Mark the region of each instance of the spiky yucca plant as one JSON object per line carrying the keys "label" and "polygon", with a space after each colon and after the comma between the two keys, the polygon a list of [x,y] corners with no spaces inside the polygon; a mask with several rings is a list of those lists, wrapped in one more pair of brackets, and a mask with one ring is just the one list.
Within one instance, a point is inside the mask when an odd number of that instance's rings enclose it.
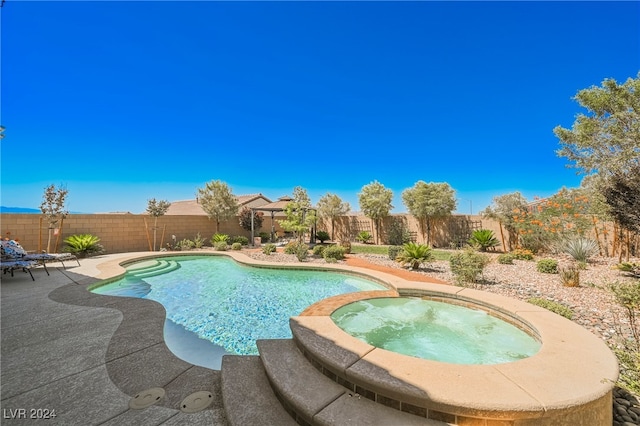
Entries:
{"label": "spiky yucca plant", "polygon": [[564,241],[561,247],[563,252],[570,255],[575,261],[586,263],[589,258],[599,253],[599,248],[597,242],[594,240],[582,237],[578,237]]}
{"label": "spiky yucca plant", "polygon": [[403,265],[409,264],[411,269],[417,269],[424,263],[434,260],[434,256],[431,247],[427,245],[410,242],[403,245],[403,250],[397,255],[396,260]]}

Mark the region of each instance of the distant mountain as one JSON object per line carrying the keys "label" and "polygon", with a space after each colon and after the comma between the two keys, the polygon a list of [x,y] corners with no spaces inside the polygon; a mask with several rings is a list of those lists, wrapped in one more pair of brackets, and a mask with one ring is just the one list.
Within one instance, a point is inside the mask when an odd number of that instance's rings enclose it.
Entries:
{"label": "distant mountain", "polygon": [[0,213],[23,213],[38,214],[42,213],[40,209],[27,208],[19,207],[12,207],[0,206]]}

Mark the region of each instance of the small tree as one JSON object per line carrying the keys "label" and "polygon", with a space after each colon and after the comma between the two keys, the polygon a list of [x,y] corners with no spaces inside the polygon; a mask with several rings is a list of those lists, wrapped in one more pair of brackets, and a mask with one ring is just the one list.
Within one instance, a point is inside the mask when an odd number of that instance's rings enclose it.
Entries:
{"label": "small tree", "polygon": [[60,187],[56,188],[53,184],[45,188],[45,190],[40,208],[48,224],[48,231],[47,252],[50,251],[51,238],[53,230],[59,221],[65,217],[69,213],[65,209],[65,201],[69,191],[65,188]]}
{"label": "small tree", "polygon": [[248,231],[252,231],[252,217],[253,215],[253,222],[254,230],[259,230],[262,226],[264,214],[264,212],[254,211],[252,215],[252,210],[247,207],[243,207],[239,214],[239,223],[242,228]]}
{"label": "small tree", "polygon": [[389,213],[393,208],[392,202],[393,192],[377,181],[374,181],[369,184],[364,186],[358,195],[360,208],[365,215],[374,221],[376,228],[376,245],[379,241],[380,227],[380,221],[389,215]]}
{"label": "small tree", "polygon": [[317,204],[318,217],[330,219],[331,225],[331,240],[334,240],[335,220],[338,217],[346,215],[350,210],[350,206],[348,202],[343,202],[338,195],[328,193],[320,198]]}
{"label": "small tree", "polygon": [[216,234],[219,230],[219,222],[228,220],[236,215],[239,207],[237,199],[233,194],[231,189],[226,183],[219,180],[207,182],[204,188],[198,188],[197,192],[199,201],[203,209],[207,214],[210,219],[214,218],[216,222]]}
{"label": "small tree", "polygon": [[622,228],[629,230],[633,232],[640,233],[640,165],[632,168],[628,174],[614,173],[608,178],[603,188],[602,192],[610,209],[610,215],[619,223]]}
{"label": "small tree", "polygon": [[406,189],[402,194],[402,198],[405,205],[411,214],[419,221],[422,232],[423,240],[425,239],[425,231],[427,244],[431,245],[431,230],[434,223],[437,219],[444,218],[451,215],[452,211],[456,209],[455,191],[446,183],[426,183],[423,181],[417,181],[413,188]]}
{"label": "small tree", "polygon": [[520,211],[526,211],[528,207],[528,203],[525,197],[519,192],[515,192],[510,194],[494,197],[492,205],[480,212],[482,217],[497,220],[500,224],[502,233],[502,226],[506,229],[509,236],[509,250],[515,249],[518,243],[518,227],[515,219]]}
{"label": "small tree", "polygon": [[148,203],[146,211],[154,218],[153,237],[153,251],[157,250],[156,249],[157,223],[159,216],[163,216],[167,211],[170,207],[171,203],[165,200],[158,201],[154,198],[148,200]]}
{"label": "small tree", "polygon": [[297,238],[299,242],[303,242],[304,232],[312,226],[316,219],[313,211],[301,206],[298,202],[293,201],[288,203],[284,210],[287,219],[278,221],[280,225],[285,231],[294,233],[295,238]]}

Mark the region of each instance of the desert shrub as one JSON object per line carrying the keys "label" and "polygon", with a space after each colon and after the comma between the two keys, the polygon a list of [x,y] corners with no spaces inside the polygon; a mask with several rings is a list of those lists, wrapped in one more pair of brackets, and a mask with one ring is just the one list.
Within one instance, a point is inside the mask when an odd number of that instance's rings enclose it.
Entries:
{"label": "desert shrub", "polygon": [[624,262],[617,264],[615,268],[621,271],[629,273],[634,276],[639,277],[640,277],[640,263]]}
{"label": "desert shrub", "polygon": [[351,253],[351,247],[352,249],[351,242],[348,240],[344,240],[340,241],[340,246],[344,247],[345,248],[345,252],[346,254]]}
{"label": "desert shrub", "polygon": [[367,231],[360,231],[356,237],[357,242],[366,243],[373,238],[371,233]]}
{"label": "desert shrub", "polygon": [[471,237],[468,242],[472,246],[482,251],[486,251],[491,248],[498,246],[500,243],[495,237],[493,231],[485,229],[479,229],[473,231]]}
{"label": "desert shrub", "polygon": [[432,248],[427,245],[410,242],[403,245],[403,250],[399,252],[395,260],[403,265],[409,264],[411,269],[417,269],[424,263],[434,260]]}
{"label": "desert shrub", "polygon": [[198,249],[203,247],[205,242],[206,241],[202,238],[200,233],[198,233],[194,238],[193,242],[194,244],[194,248],[196,248]]}
{"label": "desert shrub", "polygon": [[498,263],[503,264],[513,264],[514,257],[513,254],[508,253],[504,253],[499,255],[498,254],[497,261]]}
{"label": "desert shrub", "polygon": [[323,253],[326,247],[327,246],[319,245],[315,245],[312,250],[313,255],[323,257]]}
{"label": "desert shrub", "polygon": [[276,245],[271,243],[267,244],[262,247],[262,252],[266,255],[268,255],[274,252],[276,252]]}
{"label": "desert shrub", "polygon": [[75,254],[80,257],[85,257],[102,253],[104,250],[103,246],[99,244],[100,238],[90,234],[75,234],[77,235],[72,235],[64,239],[65,246],[64,251]]}
{"label": "desert shrub", "polygon": [[284,246],[283,251],[286,254],[295,254],[299,244],[301,244],[297,241],[290,241]]}
{"label": "desert shrub", "polygon": [[227,244],[229,240],[229,235],[220,233],[217,233],[212,236],[211,241],[212,244],[215,248],[216,243],[223,242]]}
{"label": "desert shrub", "polygon": [[598,243],[594,240],[582,237],[567,239],[560,246],[561,251],[571,256],[575,261],[586,263],[589,259],[591,257],[599,253]]}
{"label": "desert shrub", "polygon": [[522,249],[530,251],[532,253],[537,253],[543,250],[551,244],[551,241],[546,232],[537,233],[531,234],[526,234],[520,235],[520,245]]}
{"label": "desert shrub", "polygon": [[297,259],[301,262],[307,259],[309,252],[309,248],[306,244],[302,243],[300,243],[296,249],[295,254]]}
{"label": "desert shrub", "polygon": [[627,323],[631,333],[631,337],[627,338],[621,337],[627,335],[622,330],[618,321],[616,321],[616,326],[618,330],[617,334],[620,340],[619,346],[613,350],[617,357],[621,367],[621,372],[617,383],[622,387],[637,394],[640,393],[640,325],[637,317],[640,312],[640,282],[634,283],[612,283],[608,288],[612,292],[617,303],[624,308]]}
{"label": "desert shrub", "polygon": [[400,246],[411,241],[411,237],[410,233],[405,224],[404,220],[398,218],[394,218],[391,222],[387,234],[388,244],[395,246]]}
{"label": "desert shrub", "polygon": [[345,258],[345,248],[341,246],[334,245],[332,246],[326,247],[323,254],[324,259],[326,260],[328,259],[341,260]]}
{"label": "desert shrub", "polygon": [[243,246],[245,246],[249,244],[249,238],[245,236],[236,236],[232,238],[231,238],[229,242],[233,245],[235,243],[239,243]]}
{"label": "desert shrub", "polygon": [[404,250],[403,246],[397,246],[393,245],[388,247],[388,255],[390,259],[395,261],[397,258],[400,252]]}
{"label": "desert shrub", "polygon": [[458,284],[472,283],[476,281],[490,261],[489,256],[475,251],[472,249],[464,249],[466,250],[451,255],[449,262],[450,262],[450,268]]}
{"label": "desert shrub", "polygon": [[559,270],[560,277],[561,283],[562,281],[563,286],[570,287],[578,287],[580,284],[580,274],[579,267],[571,266],[572,267],[563,268]]}
{"label": "desert shrub", "polygon": [[218,251],[226,251],[228,250],[228,246],[226,241],[219,241],[214,243],[214,249]]}
{"label": "desert shrub", "polygon": [[554,259],[542,259],[537,262],[536,268],[538,272],[545,273],[555,274],[558,273],[558,261]]}
{"label": "desert shrub", "polygon": [[261,243],[266,243],[270,242],[270,234],[269,234],[265,232],[261,232],[257,235],[260,237],[261,241]]}
{"label": "desert shrub", "polygon": [[239,242],[235,242],[231,245],[231,249],[234,250],[241,250],[242,248],[242,244]]}
{"label": "desert shrub", "polygon": [[323,243],[331,238],[328,232],[320,230],[316,232],[316,239]]}
{"label": "desert shrub", "polygon": [[534,255],[532,251],[527,249],[517,249],[515,250],[514,250],[510,253],[513,257],[514,259],[519,260],[532,260],[534,259]]}
{"label": "desert shrub", "polygon": [[526,301],[529,303],[537,306],[542,307],[548,310],[564,317],[571,320],[573,316],[573,311],[569,308],[559,303],[545,299],[539,298],[531,298]]}
{"label": "desert shrub", "polygon": [[177,246],[179,250],[181,250],[185,251],[193,249],[195,247],[195,243],[191,240],[185,238],[177,243]]}

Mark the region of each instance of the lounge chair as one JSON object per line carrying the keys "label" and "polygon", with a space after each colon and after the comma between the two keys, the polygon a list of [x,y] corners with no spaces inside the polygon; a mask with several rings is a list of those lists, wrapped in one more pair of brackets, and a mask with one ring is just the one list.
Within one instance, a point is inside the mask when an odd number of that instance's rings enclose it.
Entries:
{"label": "lounge chair", "polygon": [[39,266],[43,266],[48,276],[49,274],[48,270],[45,264],[34,260],[12,260],[8,258],[3,257],[0,261],[0,269],[2,269],[3,274],[10,273],[13,278],[15,270],[21,270],[28,273],[33,281],[36,281],[31,271],[31,269]]}
{"label": "lounge chair", "polygon": [[14,240],[2,240],[0,242],[2,250],[3,258],[6,258],[16,260],[35,261],[43,264],[47,262],[57,261],[62,263],[64,269],[66,269],[65,261],[75,260],[80,267],[79,259],[75,255],[68,253],[53,254],[44,252],[40,253],[28,253],[19,243]]}

